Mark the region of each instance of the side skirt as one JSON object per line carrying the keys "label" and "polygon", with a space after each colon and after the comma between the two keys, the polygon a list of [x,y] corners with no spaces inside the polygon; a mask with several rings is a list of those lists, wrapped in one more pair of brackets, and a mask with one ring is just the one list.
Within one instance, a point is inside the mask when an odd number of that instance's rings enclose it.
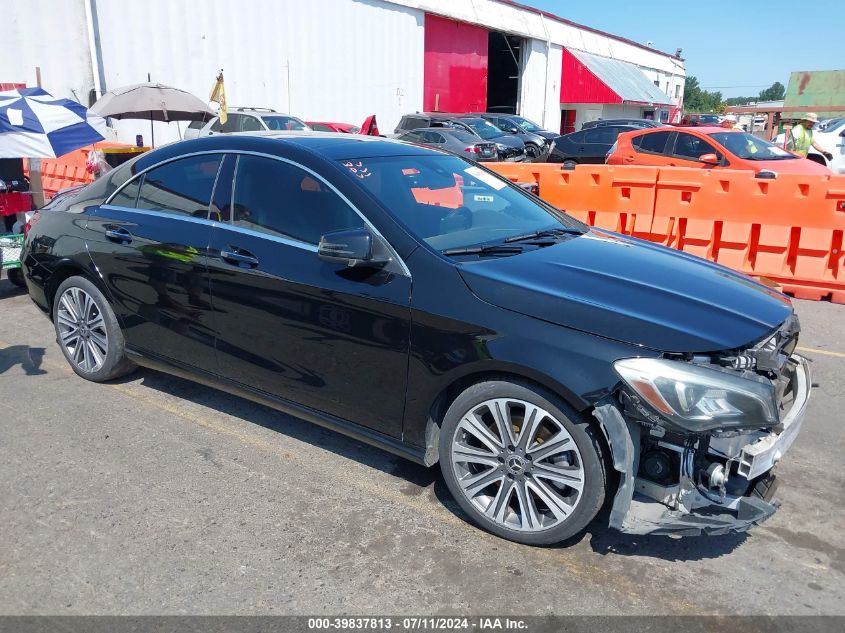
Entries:
{"label": "side skirt", "polygon": [[360,425],[316,410],[291,401],[195,368],[191,368],[154,355],[148,352],[140,353],[135,350],[126,349],[127,355],[138,365],[198,383],[269,407],[350,437],[425,466],[425,449],[406,445],[400,440]]}

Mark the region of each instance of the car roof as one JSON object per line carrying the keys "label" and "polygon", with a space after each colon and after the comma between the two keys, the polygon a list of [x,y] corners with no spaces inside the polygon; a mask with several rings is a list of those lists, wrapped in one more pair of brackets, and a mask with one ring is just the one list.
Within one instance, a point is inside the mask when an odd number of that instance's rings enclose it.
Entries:
{"label": "car roof", "polygon": [[417,146],[394,139],[383,137],[303,130],[299,131],[280,131],[246,132],[230,134],[228,138],[240,138],[265,139],[293,145],[309,150],[329,159],[338,159],[354,157],[375,157],[402,156],[432,153],[432,150],[424,149]]}

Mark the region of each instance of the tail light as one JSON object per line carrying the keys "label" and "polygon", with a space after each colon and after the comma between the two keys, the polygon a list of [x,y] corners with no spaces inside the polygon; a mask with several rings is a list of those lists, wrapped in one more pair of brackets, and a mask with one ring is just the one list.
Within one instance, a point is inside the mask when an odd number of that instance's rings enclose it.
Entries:
{"label": "tail light", "polygon": [[469,146],[464,149],[465,152],[479,154],[481,151],[480,147],[476,145],[472,146]]}
{"label": "tail light", "polygon": [[31,228],[40,217],[40,211],[35,211],[30,213],[26,214],[26,220],[23,226],[23,234],[25,238],[28,236],[28,233]]}

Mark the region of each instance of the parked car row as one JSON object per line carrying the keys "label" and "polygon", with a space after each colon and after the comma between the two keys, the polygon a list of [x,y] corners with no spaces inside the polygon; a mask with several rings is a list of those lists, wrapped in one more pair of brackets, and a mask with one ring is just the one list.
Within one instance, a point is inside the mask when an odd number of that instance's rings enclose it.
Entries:
{"label": "parked car row", "polygon": [[[571,166],[578,164],[648,165],[750,170],[756,172],[816,174],[830,174],[822,155],[805,159],[782,148],[782,144],[768,142],[744,131],[715,126],[674,127],[670,126],[648,127],[633,124],[615,125],[608,122],[555,138],[546,160]],[[834,171],[845,172],[845,118],[841,122],[816,133],[816,140],[835,156],[830,166]]]}
{"label": "parked car row", "polygon": [[[530,161],[537,162],[547,159],[552,139],[558,134],[544,129],[533,122],[521,116],[495,113],[441,113],[417,113],[404,115],[394,131],[398,138],[410,132],[432,131],[436,128],[449,128],[462,131],[476,137],[477,142],[484,141],[491,142],[496,146],[498,160],[512,162]],[[434,145],[425,141],[423,144]]]}

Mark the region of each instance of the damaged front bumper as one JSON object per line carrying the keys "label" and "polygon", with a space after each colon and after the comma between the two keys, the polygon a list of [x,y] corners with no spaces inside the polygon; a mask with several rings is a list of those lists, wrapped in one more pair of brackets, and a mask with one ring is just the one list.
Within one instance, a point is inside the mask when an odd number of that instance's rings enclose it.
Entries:
{"label": "damaged front bumper", "polygon": [[[679,536],[743,532],[769,518],[780,504],[771,501],[776,485],[771,471],[792,444],[800,431],[811,389],[811,373],[808,361],[799,355],[794,355],[787,362],[791,365],[793,402],[777,427],[770,431],[756,431],[710,436],[703,444],[701,438],[681,445],[661,441],[662,430],[641,425],[637,420],[626,418],[619,404],[611,401],[599,403],[594,410],[611,447],[614,466],[621,476],[610,515],[610,526],[630,534],[662,534]],[[640,474],[641,448],[645,442],[671,452],[679,470],[676,482],[658,483]],[[713,476],[702,482],[702,464],[706,459],[712,468],[720,468],[720,487],[712,488]]]}

